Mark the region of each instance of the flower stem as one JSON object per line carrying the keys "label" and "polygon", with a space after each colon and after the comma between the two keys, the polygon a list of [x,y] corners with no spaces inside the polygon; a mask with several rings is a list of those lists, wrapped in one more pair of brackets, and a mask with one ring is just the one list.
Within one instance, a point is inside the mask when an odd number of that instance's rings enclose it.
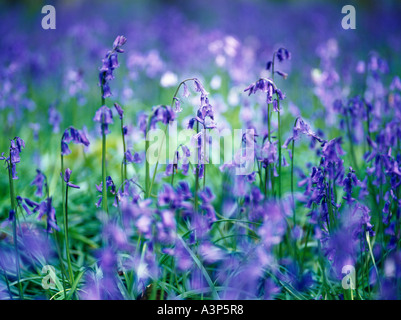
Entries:
{"label": "flower stem", "polygon": [[20,267],[19,263],[20,263],[18,246],[17,231],[17,216],[15,198],[14,185],[11,170],[11,162],[8,167],[9,179],[10,194],[11,206],[14,213],[12,224],[13,224],[13,235],[14,245],[16,256],[16,269],[18,286],[20,299],[23,300],[24,298],[22,287],[20,279],[21,279],[20,274]]}
{"label": "flower stem", "polygon": [[72,287],[74,282],[74,278],[72,269],[70,253],[69,248],[69,244],[68,225],[68,186],[66,186],[65,201],[64,220],[64,227],[65,243],[66,253],[68,266],[68,270],[70,279],[70,283]]}
{"label": "flower stem", "polygon": [[206,128],[204,128],[204,159],[203,163],[204,167],[203,176],[204,174],[203,179],[203,189],[205,189],[206,185],[206,158],[207,160],[206,151]]}
{"label": "flower stem", "polygon": [[[145,189],[146,193],[145,194],[146,198],[150,197],[153,184],[156,174],[158,166],[160,156],[160,152],[164,142],[164,139],[166,135],[168,127],[167,123],[164,133],[164,137],[161,144],[158,155],[158,160],[157,160],[152,180],[150,183],[150,170],[148,162],[146,158],[145,169]],[[145,133],[145,159],[149,146],[149,142],[146,136],[147,136],[148,133],[150,129],[150,125],[153,114],[152,112],[148,118],[147,129]],[[184,83],[188,81],[195,80],[195,78],[189,78],[182,81],[181,81],[176,90],[172,99],[171,106],[174,104],[174,100],[178,94],[179,90]]]}
{"label": "flower stem", "polygon": [[278,110],[277,114],[278,118],[278,152],[279,156],[278,171],[278,176],[279,174],[278,181],[278,195],[281,200],[281,173],[282,159],[281,140],[281,125],[280,108],[279,97],[277,93],[277,104]]}
{"label": "flower stem", "polygon": [[164,142],[167,133],[168,127],[168,123],[164,131],[163,139],[162,139],[160,147],[158,151],[158,159],[156,163],[152,178],[151,183],[150,181],[149,193],[148,197],[152,196],[151,195],[152,188],[155,180],[160,156]]}
{"label": "flower stem", "polygon": [[122,179],[123,181],[122,190],[124,190],[124,182],[127,178],[127,171],[126,154],[126,144],[125,140],[124,131],[123,119],[121,119],[121,130],[123,146],[124,157],[123,158],[123,175]]}
{"label": "flower stem", "polygon": [[292,199],[293,215],[293,221],[294,227],[296,224],[296,212],[295,208],[294,189],[294,158],[295,146],[295,142],[296,141],[292,140],[291,160],[291,195]]}
{"label": "flower stem", "polygon": [[108,213],[107,196],[106,174],[106,136],[104,126],[102,123],[102,207],[104,212]]}
{"label": "flower stem", "polygon": [[[198,162],[196,166],[195,186],[194,203],[195,213],[199,212],[198,211],[198,199],[199,181],[199,149],[197,149],[197,158]],[[197,122],[196,127],[196,131],[198,134],[199,130],[199,122]]]}
{"label": "flower stem", "polygon": [[346,118],[347,134],[350,145],[350,147],[351,155],[354,167],[356,171],[359,171],[358,166],[355,155],[354,146],[352,141],[352,137],[349,120],[348,113],[347,111],[345,118]]}
{"label": "flower stem", "polygon": [[148,138],[147,136],[150,129],[150,124],[152,115],[151,114],[148,118],[147,129],[146,127],[145,138],[145,197],[148,198],[149,198],[150,194],[150,169],[149,162],[147,158],[147,154],[149,147],[149,143]]}

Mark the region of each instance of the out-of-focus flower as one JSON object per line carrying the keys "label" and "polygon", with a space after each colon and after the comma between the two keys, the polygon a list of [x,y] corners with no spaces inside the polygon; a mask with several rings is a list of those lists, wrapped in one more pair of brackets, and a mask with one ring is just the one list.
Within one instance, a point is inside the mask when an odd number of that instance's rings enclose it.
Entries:
{"label": "out-of-focus flower", "polygon": [[106,135],[110,133],[108,125],[113,123],[113,117],[111,109],[110,109],[105,105],[104,105],[97,110],[93,119],[93,121],[98,122],[101,124],[101,132],[104,132]]}

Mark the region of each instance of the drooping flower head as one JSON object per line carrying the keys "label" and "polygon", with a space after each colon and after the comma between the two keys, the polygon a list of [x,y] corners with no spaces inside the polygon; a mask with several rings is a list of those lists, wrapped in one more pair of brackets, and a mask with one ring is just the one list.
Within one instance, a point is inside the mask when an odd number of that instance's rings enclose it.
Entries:
{"label": "drooping flower head", "polygon": [[74,188],[79,189],[80,187],[71,183],[70,182],[70,178],[72,171],[72,170],[68,168],[66,169],[64,174],[60,173],[60,175],[63,179],[64,181],[67,185],[68,186]]}
{"label": "drooping flower head", "polygon": [[84,132],[75,128],[71,126],[65,130],[62,137],[61,142],[61,154],[64,156],[68,155],[72,152],[71,151],[68,146],[69,143],[72,142],[76,144],[81,144],[87,147],[90,143]]}
{"label": "drooping flower head", "polygon": [[275,57],[277,58],[279,62],[283,62],[285,60],[290,60],[291,58],[291,53],[286,49],[282,47],[273,53],[273,61],[271,60],[269,60],[266,64],[266,70],[276,73],[281,76],[285,79],[287,78],[288,74],[279,70],[272,70],[274,66],[274,59]]}
{"label": "drooping flower head", "polygon": [[301,117],[297,117],[293,128],[293,135],[288,138],[287,138],[282,147],[287,148],[290,143],[290,142],[298,140],[301,136],[301,135],[305,135],[310,137],[314,140],[319,142],[322,143],[325,141],[315,133],[312,129],[309,124],[304,121]]}
{"label": "drooping flower head", "polygon": [[256,81],[257,82],[250,84],[246,89],[245,87],[244,92],[248,92],[248,96],[252,94],[256,94],[257,91],[261,91],[265,93],[266,93],[266,103],[268,104],[272,104],[273,106],[274,111],[278,112],[279,111],[278,106],[278,102],[279,100],[283,100],[285,99],[285,95],[281,90],[277,88],[276,84],[270,79],[262,78]]}

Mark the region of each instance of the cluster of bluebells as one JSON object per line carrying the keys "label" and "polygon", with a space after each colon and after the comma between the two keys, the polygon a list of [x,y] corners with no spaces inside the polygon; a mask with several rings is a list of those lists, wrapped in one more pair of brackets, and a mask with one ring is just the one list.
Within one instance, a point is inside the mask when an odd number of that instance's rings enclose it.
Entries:
{"label": "cluster of bluebells", "polygon": [[[89,231],[76,234],[72,246],[77,251],[84,246],[84,255],[75,254],[73,273],[84,272],[84,276],[74,284],[64,280],[74,296],[84,299],[129,299],[143,297],[148,290],[158,297],[162,291],[167,298],[180,299],[198,297],[230,299],[319,298],[320,294],[330,297],[340,289],[343,265],[358,266],[359,286],[354,297],[368,296],[377,289],[380,298],[400,297],[399,285],[401,256],[399,248],[401,205],[400,131],[401,117],[401,80],[396,76],[388,86],[384,76],[391,71],[388,63],[376,53],[371,54],[367,62],[358,62],[357,73],[364,76],[364,92],[349,92],[347,72],[339,72],[335,65],[340,54],[337,41],[331,38],[316,49],[321,61],[320,69],[313,69],[311,75],[318,103],[312,107],[311,121],[324,115],[324,121],[348,133],[334,138],[328,127],[326,140],[321,130],[314,131],[297,110],[294,125],[285,133],[288,138],[282,144],[281,135],[291,115],[282,112],[279,104],[288,98],[276,85],[274,75],[287,79],[284,61],[291,59],[291,53],[282,47],[275,51],[264,72],[270,73],[270,77],[260,78],[243,90],[249,96],[263,91],[267,109],[242,99],[242,90],[253,72],[256,45],[243,43],[235,37],[212,33],[202,42],[195,31],[189,28],[195,44],[183,52],[184,41],[162,37],[172,43],[171,50],[180,64],[186,55],[195,60],[206,44],[218,69],[209,85],[216,92],[226,80],[219,75],[226,73],[235,84],[226,97],[218,95],[211,101],[209,93],[198,77],[185,80],[178,85],[183,89],[182,96],[174,96],[171,105],[157,104],[149,111],[136,113],[138,130],[145,136],[159,125],[167,126],[179,117],[190,94],[189,82],[201,99],[188,119],[187,129],[196,130],[189,145],[180,145],[175,149],[173,162],[166,165],[165,170],[155,170],[149,195],[142,187],[142,174],[136,170],[132,176],[122,175],[121,185],[105,172],[114,168],[112,163],[103,162],[103,182],[88,187],[99,193],[93,210],[105,204],[103,195],[112,194],[114,208],[97,212],[99,232],[81,227],[94,216],[87,210],[70,229]],[[34,196],[25,195],[30,189],[18,190],[16,210],[11,210],[7,224],[17,221],[18,214],[24,214],[24,221],[18,221],[18,240],[14,234],[13,241],[21,250],[23,273],[40,266],[30,261],[49,262],[50,234],[60,232],[55,211],[60,206],[55,192],[50,196],[46,175],[39,169],[30,185],[36,188]],[[235,113],[238,106],[249,114],[239,121],[253,132],[242,135],[242,147],[234,155],[233,161],[222,165],[218,177],[209,162],[206,146],[212,145],[208,130],[227,126],[230,113]],[[104,58],[98,73],[103,102],[92,119],[100,124],[105,151],[105,138],[113,121],[113,110],[104,101],[111,96],[110,83],[127,39],[119,35]],[[151,79],[164,73],[160,83],[162,87],[174,86],[178,76],[168,70],[158,51],[153,49],[146,56],[135,52],[127,58],[131,78],[124,83],[123,104],[133,94],[129,81],[138,79],[140,69]],[[306,189],[303,193],[297,192],[297,201],[289,202],[289,169],[286,157],[280,156],[282,149],[287,149],[291,160],[298,166],[309,154],[291,153],[302,137],[310,138],[310,149],[316,148],[317,162],[307,164],[308,173],[302,172],[298,187]],[[123,165],[141,163],[143,159],[135,142],[126,151],[125,138],[135,140],[136,130],[128,131],[123,108],[114,102],[114,111],[120,119],[124,149]],[[15,267],[19,266],[18,255],[0,240],[0,271],[8,285],[14,286]],[[71,142],[89,147],[87,133],[70,126],[64,131],[61,141],[61,156],[69,155]],[[16,166],[25,143],[20,137],[11,140],[8,156],[3,152],[0,159],[5,160],[12,178],[17,179]],[[83,70],[67,72],[67,91],[70,98],[80,98],[86,87]],[[54,104],[49,108],[47,121],[55,133],[59,132],[62,116]],[[61,182],[66,190],[81,188],[71,182],[71,169],[63,169]],[[85,28],[72,31],[83,35],[78,41],[87,42],[93,53],[97,45]],[[136,81],[135,98],[143,94],[154,96],[145,87],[146,81]],[[0,110],[10,101],[15,104],[6,93],[8,85],[8,78],[1,90]],[[13,299],[14,292],[0,283],[0,298]],[[30,123],[34,140],[39,141],[40,123]],[[45,233],[37,233],[31,222],[46,224]],[[349,150],[354,146],[357,150],[358,161],[352,161]],[[283,193],[273,192],[276,182],[283,182]],[[139,46],[149,30],[144,30],[135,41]],[[248,162],[252,168],[245,174],[238,174]],[[92,266],[80,270],[87,256]],[[174,27],[181,17],[175,18],[166,20]],[[83,207],[85,199],[70,199]],[[13,115],[22,116],[20,108],[15,107]],[[54,297],[61,297],[62,290],[58,287]],[[192,164],[195,176],[187,176]],[[60,265],[64,266],[64,257],[60,254]],[[8,246],[11,237],[4,235]],[[271,118],[277,115],[277,125]]]}
{"label": "cluster of bluebells", "polygon": [[122,53],[125,51],[121,47],[126,43],[127,39],[123,36],[119,35],[114,41],[112,50],[107,52],[104,59],[102,61],[102,66],[99,70],[99,84],[102,90],[102,97],[105,98],[109,97],[112,95],[110,90],[109,81],[114,79],[113,71],[119,67],[118,58],[118,53]]}
{"label": "cluster of bluebells", "polygon": [[261,78],[263,79],[260,79],[254,83],[250,84],[247,88],[244,89],[244,92],[248,92],[248,95],[255,94],[259,91],[266,93],[266,103],[268,104],[272,104],[273,106],[274,111],[279,112],[278,105],[278,101],[281,100],[285,99],[285,95],[275,84],[271,79],[267,79]]}
{"label": "cluster of bluebells", "polygon": [[75,128],[71,126],[65,130],[62,137],[61,142],[61,155],[64,156],[69,155],[71,152],[68,145],[71,142],[84,145],[85,147],[89,146],[90,143],[84,132]]}
{"label": "cluster of bluebells", "polygon": [[[59,231],[60,229],[57,223],[56,211],[53,205],[52,197],[49,196],[47,181],[47,178],[43,172],[38,169],[36,170],[37,174],[31,184],[36,187],[36,191],[35,195],[40,198],[43,196],[43,189],[46,188],[46,196],[44,200],[40,203],[32,200],[28,198],[24,198],[18,195],[16,198],[18,205],[22,207],[28,216],[38,213],[36,219],[40,221],[44,217],[46,217],[46,226],[47,224],[46,232],[49,233],[53,232],[53,230]],[[69,171],[68,175],[71,173]]]}
{"label": "cluster of bluebells", "polygon": [[25,148],[25,142],[20,137],[16,137],[12,140],[10,140],[9,156],[7,157],[4,152],[1,155],[0,160],[4,160],[7,163],[8,169],[11,173],[12,177],[12,179],[18,179],[17,174],[16,168],[16,164],[20,162],[20,152],[21,154],[23,148]]}
{"label": "cluster of bluebells", "polygon": [[167,105],[160,105],[152,107],[152,112],[150,117],[144,113],[141,113],[138,118],[138,126],[141,132],[146,136],[148,129],[151,130],[156,128],[157,123],[161,122],[162,124],[167,125],[176,118],[176,114],[172,107]]}

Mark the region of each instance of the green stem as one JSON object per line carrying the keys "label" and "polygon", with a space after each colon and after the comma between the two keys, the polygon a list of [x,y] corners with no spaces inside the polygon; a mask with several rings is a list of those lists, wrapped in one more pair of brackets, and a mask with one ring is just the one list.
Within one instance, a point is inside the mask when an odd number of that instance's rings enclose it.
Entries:
{"label": "green stem", "polygon": [[267,162],[265,169],[265,178],[264,189],[264,193],[265,197],[267,196],[268,182],[269,174],[268,176],[269,169],[269,165]]}
{"label": "green stem", "polygon": [[150,124],[152,115],[151,114],[148,118],[147,129],[146,127],[145,138],[145,197],[148,198],[150,197],[150,169],[149,162],[147,158],[147,154],[149,147],[149,143],[148,138],[147,136],[150,129]]}
{"label": "green stem", "polygon": [[104,212],[108,213],[107,196],[106,174],[106,136],[103,123],[102,124],[102,207]]}
{"label": "green stem", "polygon": [[66,254],[68,266],[68,270],[70,279],[70,283],[72,287],[74,282],[74,278],[72,268],[70,253],[69,246],[68,224],[68,186],[66,186],[65,200],[64,221],[64,232],[65,240]]}
{"label": "green stem", "polygon": [[356,171],[359,171],[358,166],[356,159],[354,148],[354,143],[353,145],[352,137],[349,120],[348,113],[346,113],[345,120],[346,118],[347,134],[350,145],[350,147],[351,155],[354,167]]}
{"label": "green stem", "polygon": [[294,158],[295,146],[295,142],[296,141],[292,140],[291,160],[291,194],[292,198],[293,216],[293,221],[294,227],[296,224],[296,212],[295,207],[294,188]]}
{"label": "green stem", "polygon": [[123,165],[124,170],[123,175],[122,182],[123,182],[122,186],[122,190],[124,190],[124,183],[127,178],[127,172],[126,155],[126,144],[125,139],[124,132],[123,117],[121,120],[121,130],[123,146],[123,150],[124,154],[123,159],[124,160]]}
{"label": "green stem", "polygon": [[[160,151],[164,142],[164,137],[158,154],[158,159],[156,163],[155,169],[151,183],[150,181],[150,168],[147,159],[144,160],[146,160],[145,167],[145,189],[146,193],[145,194],[146,198],[149,198],[151,196],[151,192],[158,166],[160,155]],[[150,129],[150,125],[152,117],[154,113],[153,111],[149,116],[148,118],[147,127],[145,134],[145,158],[149,147],[149,142],[147,138],[147,135]],[[175,98],[176,98],[180,88],[185,82],[195,80],[195,78],[189,78],[182,81],[181,81],[176,90],[172,99],[171,106],[173,106]],[[164,136],[165,138],[166,134],[168,127],[168,123],[164,132]]]}
{"label": "green stem", "polygon": [[[102,208],[104,212],[108,213],[107,196],[106,174],[106,136],[105,132],[104,121],[105,116],[103,113],[102,118],[101,126],[102,134]],[[105,81],[103,75],[103,78],[101,88],[101,103],[103,107],[105,104],[104,91],[103,86]]]}
{"label": "green stem", "polygon": [[174,171],[175,171],[173,166],[173,169],[171,181],[171,185],[173,188],[174,180]]}
{"label": "green stem", "polygon": [[207,148],[206,150],[206,128],[204,128],[204,162],[203,160],[204,169],[203,176],[204,174],[203,181],[203,189],[205,189],[206,185],[206,161],[207,157],[206,152]]}
{"label": "green stem", "polygon": [[10,194],[11,206],[14,213],[12,224],[13,228],[13,235],[14,245],[16,256],[16,269],[18,286],[20,299],[23,300],[24,298],[21,281],[20,282],[21,276],[20,277],[19,252],[18,248],[17,229],[17,216],[15,199],[15,195],[14,186],[11,170],[11,162],[8,167],[9,179]]}
{"label": "green stem", "polygon": [[[199,153],[198,155],[199,151],[197,148],[197,160],[196,171],[195,184],[195,188],[194,201],[195,213],[199,212],[198,211],[198,199],[199,181]],[[199,122],[197,122],[196,127],[196,131],[198,134],[199,130]]]}
{"label": "green stem", "polygon": [[[59,261],[61,270],[62,278],[62,282],[64,293],[64,299],[66,299],[66,292],[65,281],[64,277],[66,273],[64,267],[64,263],[63,263],[61,251],[60,246],[59,234],[57,230],[53,233],[54,237],[54,242],[55,240],[57,254],[59,258]],[[45,183],[46,195],[49,200],[50,197],[49,188],[47,178],[45,175]],[[63,195],[64,197],[64,192]]]}
{"label": "green stem", "polygon": [[167,133],[168,127],[168,123],[165,128],[163,138],[160,147],[158,151],[158,159],[156,163],[152,178],[151,182],[150,183],[149,192],[148,197],[152,196],[151,195],[152,188],[155,180],[158,167],[159,161],[160,156],[161,152],[164,142]]}
{"label": "green stem", "polygon": [[278,176],[279,174],[278,181],[278,194],[280,200],[281,198],[281,173],[282,159],[281,140],[281,123],[280,110],[280,106],[279,97],[277,93],[277,98],[278,110],[277,114],[278,118],[278,147],[279,159]]}

